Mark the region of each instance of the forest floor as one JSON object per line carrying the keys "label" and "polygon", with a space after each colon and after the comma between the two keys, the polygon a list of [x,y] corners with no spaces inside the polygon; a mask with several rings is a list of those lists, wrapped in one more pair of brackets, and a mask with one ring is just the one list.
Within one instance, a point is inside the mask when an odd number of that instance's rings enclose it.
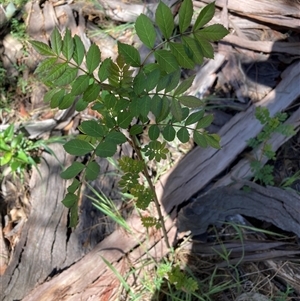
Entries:
{"label": "forest floor", "polygon": [[[231,33],[218,43],[214,43],[215,59],[206,61],[195,69],[182,71],[182,78],[197,75],[189,93],[205,99],[207,111],[215,115],[214,121],[208,130],[221,136],[221,150],[203,149],[195,146],[192,140],[185,144],[178,143],[170,144],[171,156],[160,165],[152,166],[152,173],[156,180],[156,190],[165,212],[173,218],[167,223],[170,238],[175,242],[176,250],[172,258],[174,266],[179,265],[191,278],[195,277],[200,287],[197,291],[199,297],[177,292],[170,295],[167,281],[159,287],[146,285],[156,279],[158,263],[170,257],[160,234],[152,234],[146,239],[136,215],[129,215],[133,209],[125,204],[116,187],[118,172],[112,162],[100,161],[102,176],[91,185],[114,202],[136,231],[135,236],[128,236],[90,203],[89,196],[95,196],[87,185],[82,195],[81,220],[77,229],[71,234],[67,227],[68,213],[60,203],[68,186],[59,176],[63,165],[67,165],[75,159],[64,154],[60,144],[49,144],[58,158],[53,157],[43,148],[37,147],[31,154],[42,159],[38,165],[42,178],[34,167],[25,167],[23,177],[12,177],[8,169],[1,167],[0,224],[0,284],[3,292],[1,300],[134,300],[120,289],[120,279],[100,259],[100,255],[108,260],[119,273],[127,276],[128,283],[142,300],[171,300],[175,295],[178,300],[263,300],[300,300],[300,133],[300,1],[242,0],[217,0],[216,13],[211,23],[222,23]],[[134,21],[141,12],[153,17],[157,3],[149,1],[112,1],[108,0],[78,1],[25,1],[15,4],[17,8],[11,20],[4,20],[8,2],[0,7],[0,134],[12,123],[16,134],[21,133],[35,143],[49,140],[60,142],[69,135],[77,134],[77,127],[81,121],[97,117],[88,107],[84,112],[52,110],[42,99],[48,88],[39,82],[34,72],[42,58],[36,54],[28,42],[31,38],[48,43],[50,34],[55,26],[71,29],[72,33],[80,36],[86,48],[93,42],[99,46],[103,59],[117,57],[117,41],[137,46],[145,57],[145,51],[135,34]],[[288,113],[286,123],[293,126],[294,134],[286,137],[275,131],[268,142],[276,154],[271,160],[264,156],[263,147],[252,149],[247,142],[262,132],[263,126],[255,117],[255,109],[260,106],[267,107],[271,117],[280,112]],[[239,189],[246,184],[254,189],[250,206],[239,201],[246,197]],[[258,158],[261,167],[270,166],[264,170],[255,171],[250,163]],[[193,1],[195,12],[211,1]],[[197,216],[194,204],[201,199],[202,213]],[[204,229],[198,236],[193,234],[193,227]],[[165,1],[176,11],[177,1]],[[119,155],[131,153],[129,149],[121,149]]]}

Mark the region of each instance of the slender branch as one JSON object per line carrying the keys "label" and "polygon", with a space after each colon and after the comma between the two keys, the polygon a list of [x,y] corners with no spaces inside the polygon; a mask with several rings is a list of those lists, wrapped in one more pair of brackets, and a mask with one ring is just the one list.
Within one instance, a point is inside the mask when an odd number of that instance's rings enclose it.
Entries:
{"label": "slender branch", "polygon": [[165,226],[164,217],[162,213],[161,208],[155,189],[148,171],[147,166],[144,160],[137,141],[135,136],[131,136],[132,145],[138,157],[138,159],[144,163],[144,174],[151,190],[152,190],[154,198],[153,198],[158,214],[159,220],[161,224],[164,238],[166,245],[169,249],[171,248],[168,237],[166,228]]}

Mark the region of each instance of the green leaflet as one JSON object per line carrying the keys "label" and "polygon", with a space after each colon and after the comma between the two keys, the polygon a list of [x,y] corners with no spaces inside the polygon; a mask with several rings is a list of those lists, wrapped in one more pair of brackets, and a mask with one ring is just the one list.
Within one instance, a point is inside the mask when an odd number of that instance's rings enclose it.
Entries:
{"label": "green leaflet", "polygon": [[213,18],[215,11],[215,2],[213,2],[203,7],[203,8],[199,14],[195,22],[193,29],[193,31],[195,31],[200,28],[202,27],[206,24]]}
{"label": "green leaflet", "polygon": [[51,82],[59,78],[65,71],[67,67],[67,63],[58,63],[53,66],[52,67],[49,71],[47,75],[44,79],[44,81],[49,81]]}
{"label": "green leaflet", "polygon": [[70,179],[76,177],[85,167],[85,165],[79,162],[73,162],[71,166],[70,166],[64,171],[59,175],[64,179]]}
{"label": "green leaflet", "polygon": [[162,102],[160,97],[158,95],[154,95],[151,100],[150,111],[155,115],[153,116],[158,117],[160,114],[162,106]]}
{"label": "green leaflet", "polygon": [[162,134],[165,140],[169,141],[173,141],[175,138],[176,132],[173,126],[172,125],[168,125],[163,129]]}
{"label": "green leaflet", "polygon": [[34,72],[34,73],[39,75],[41,77],[46,76],[49,71],[50,67],[53,67],[53,64],[54,66],[57,60],[57,57],[49,57],[51,58],[46,58],[46,59],[40,62],[38,66]]}
{"label": "green leaflet", "polygon": [[61,110],[69,108],[74,102],[75,100],[75,96],[71,94],[66,94],[60,101],[58,106]]}
{"label": "green leaflet", "polygon": [[59,106],[60,103],[65,95],[65,90],[58,90],[58,92],[57,92],[51,97],[50,106],[51,108],[55,108]]}
{"label": "green leaflet", "polygon": [[130,129],[129,131],[130,135],[134,135],[132,136],[140,134],[143,132],[143,126],[139,124],[134,124]]}
{"label": "green leaflet", "polygon": [[206,140],[204,135],[199,133],[196,131],[194,131],[193,138],[195,143],[199,146],[205,148],[208,146],[207,140]]}
{"label": "green leaflet", "polygon": [[51,34],[50,39],[51,47],[58,56],[60,54],[63,43],[62,44],[62,39],[61,35],[58,30],[57,27],[55,27]]}
{"label": "green leaflet", "polygon": [[106,133],[106,129],[104,125],[100,125],[97,121],[93,120],[89,120],[87,121],[83,121],[79,127],[81,131],[85,134],[89,136],[98,138],[103,137]]}
{"label": "green leaflet", "polygon": [[189,69],[193,69],[195,67],[195,63],[189,58],[186,52],[184,44],[171,42],[169,44],[170,49],[172,53],[176,58],[178,63],[181,67]]}
{"label": "green leaflet", "polygon": [[75,35],[73,39],[74,41],[74,49],[73,58],[76,63],[80,66],[83,60],[85,52],[85,48],[83,44],[83,43],[79,37],[80,36]]}
{"label": "green leaflet", "polygon": [[205,128],[209,126],[210,126],[213,120],[213,116],[214,115],[210,114],[208,115],[207,115],[200,119],[198,123],[197,124],[196,128],[199,129]]}
{"label": "green leaflet", "polygon": [[156,32],[152,22],[146,15],[142,14],[136,19],[135,26],[136,32],[139,38],[148,48],[152,49],[154,46],[156,38]]}
{"label": "green leaflet", "polygon": [[160,73],[161,73],[159,69],[155,69],[151,71],[146,75],[146,86],[145,88],[147,92],[148,92],[154,89],[157,85],[160,79]]}
{"label": "green leaflet", "polygon": [[157,139],[159,136],[160,132],[159,127],[155,124],[154,124],[150,126],[148,131],[148,135],[151,140],[157,140]]}
{"label": "green leaflet", "polygon": [[71,38],[71,33],[69,29],[67,29],[64,36],[62,49],[62,53],[67,60],[70,61],[72,57],[74,49],[74,45],[72,37]]}
{"label": "green leaflet", "polygon": [[118,48],[119,54],[121,54],[124,58],[125,62],[131,66],[136,67],[140,67],[141,63],[140,59],[140,55],[137,49],[130,45],[121,43],[122,42],[118,42]]}
{"label": "green leaflet", "polygon": [[173,98],[171,98],[170,103],[170,107],[172,115],[175,119],[176,121],[180,122],[182,119],[182,111],[181,106],[177,99]]}
{"label": "green leaflet", "polygon": [[185,124],[186,126],[196,123],[202,118],[203,118],[204,114],[204,110],[202,110],[200,111],[192,113],[190,116],[189,115],[185,122]]}
{"label": "green leaflet", "polygon": [[183,33],[187,30],[190,25],[192,20],[193,10],[193,5],[192,0],[184,0],[181,5],[179,11],[179,25],[180,33]]}
{"label": "green leaflet", "polygon": [[196,64],[202,64],[203,62],[203,54],[202,49],[197,40],[189,36],[184,36],[181,38],[184,44],[185,48],[185,50],[189,58],[193,60]]}
{"label": "green leaflet", "polygon": [[87,87],[83,94],[83,100],[89,103],[92,102],[97,99],[101,90],[101,86],[97,83],[93,82],[95,83],[93,83]]}
{"label": "green leaflet", "polygon": [[210,58],[213,59],[214,57],[214,50],[211,44],[207,40],[203,38],[199,32],[198,32],[194,34],[195,38],[197,39],[198,45],[199,46],[204,57]]}
{"label": "green leaflet", "polygon": [[100,80],[100,81],[104,81],[108,78],[109,74],[109,66],[110,66],[112,62],[111,58],[106,58],[101,64],[99,68],[98,75],[98,76]]}
{"label": "green leaflet", "polygon": [[135,77],[133,81],[133,89],[136,94],[140,94],[146,89],[147,83],[145,74],[141,70]]}
{"label": "green leaflet", "polygon": [[159,65],[161,70],[167,72],[165,73],[170,73],[175,71],[179,69],[179,66],[177,62],[176,58],[170,51],[164,50],[157,50],[154,55],[155,55],[155,59],[156,59]]}
{"label": "green leaflet", "polygon": [[220,149],[221,148],[220,143],[220,136],[219,136],[216,134],[207,134],[206,133],[205,138],[208,144],[209,145],[214,148],[216,149]]}
{"label": "green leaflet", "polygon": [[75,177],[71,185],[69,186],[68,186],[67,190],[68,192],[73,194],[78,188],[80,185],[80,183]]}
{"label": "green leaflet", "polygon": [[105,137],[105,141],[107,141],[111,142],[116,145],[122,144],[126,142],[127,140],[126,136],[123,133],[115,131],[112,131]]}
{"label": "green leaflet", "polygon": [[124,112],[120,112],[117,117],[118,124],[121,128],[125,129],[129,126],[131,122],[133,117],[131,113],[132,112],[122,111]]}
{"label": "green leaflet", "polygon": [[74,206],[78,199],[77,195],[76,195],[72,193],[67,193],[65,197],[62,201],[62,202],[65,207],[70,208]]}
{"label": "green leaflet", "polygon": [[82,99],[84,98],[80,98],[77,102],[75,107],[76,111],[80,112],[81,111],[82,111],[87,108],[88,104],[88,102],[86,102]]}
{"label": "green leaflet", "polygon": [[51,56],[49,57],[57,56],[56,54],[49,46],[42,42],[38,41],[30,41],[30,42],[36,51],[40,54],[46,56]]}
{"label": "green leaflet", "polygon": [[89,49],[86,55],[86,63],[88,71],[91,74],[97,68],[101,61],[101,54],[99,48],[96,44],[92,44]]}
{"label": "green leaflet", "polygon": [[90,152],[94,149],[92,145],[89,143],[85,141],[77,139],[72,139],[74,140],[68,141],[69,142],[65,143],[64,148],[69,154],[77,156],[81,156],[86,154]]}
{"label": "green leaflet", "polygon": [[168,115],[170,111],[170,100],[165,96],[163,96],[161,100],[161,110],[158,116],[156,116],[156,121],[157,123],[163,121]]}
{"label": "green leaflet", "polygon": [[86,167],[86,171],[85,176],[86,180],[92,181],[96,179],[97,179],[98,176],[100,172],[100,166],[94,161],[92,161],[88,163]]}
{"label": "green leaflet", "polygon": [[211,41],[217,41],[225,37],[229,32],[223,25],[219,24],[213,24],[197,32],[197,36],[200,37],[204,38]]}
{"label": "green leaflet", "polygon": [[177,96],[182,94],[188,90],[192,85],[195,77],[195,76],[195,75],[188,78],[181,82],[177,88],[176,89],[174,93],[174,96]]}
{"label": "green leaflet", "polygon": [[203,105],[203,103],[200,99],[196,97],[191,95],[186,95],[188,96],[182,96],[177,99],[185,106],[191,108],[195,108],[199,107]]}
{"label": "green leaflet", "polygon": [[111,157],[116,153],[117,149],[117,148],[116,144],[113,143],[108,141],[104,141],[99,143],[95,150],[96,155],[103,158]]}
{"label": "green leaflet", "polygon": [[170,8],[165,4],[161,1],[160,1],[155,14],[155,21],[160,30],[165,38],[168,39],[170,38],[173,32],[174,28],[174,19]]}
{"label": "green leaflet", "polygon": [[56,88],[51,90],[50,90],[47,92],[46,93],[44,96],[44,102],[50,102],[53,96],[54,95],[61,89]]}
{"label": "green leaflet", "polygon": [[77,77],[77,78],[72,85],[72,88],[71,93],[74,95],[79,95],[83,93],[88,88],[90,79],[89,75],[81,75]]}
{"label": "green leaflet", "polygon": [[59,86],[64,86],[70,84],[74,81],[77,76],[78,72],[78,70],[77,68],[73,68],[67,65],[65,70],[61,75],[61,76],[57,78],[54,82],[54,85]]}
{"label": "green leaflet", "polygon": [[188,130],[184,127],[182,127],[182,129],[181,127],[177,133],[177,136],[179,140],[183,143],[185,143],[189,141],[189,134]]}

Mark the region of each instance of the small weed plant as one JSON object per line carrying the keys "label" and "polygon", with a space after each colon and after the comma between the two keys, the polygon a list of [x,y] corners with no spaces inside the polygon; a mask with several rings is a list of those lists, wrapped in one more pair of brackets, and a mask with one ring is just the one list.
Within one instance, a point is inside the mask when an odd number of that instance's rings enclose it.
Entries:
{"label": "small weed plant", "polygon": [[0,132],[0,168],[3,169],[3,173],[1,174],[0,179],[7,174],[12,174],[15,178],[15,176],[19,176],[23,180],[25,170],[32,166],[36,168],[39,161],[38,154],[39,149],[43,148],[51,154],[55,156],[55,155],[51,149],[47,144],[54,142],[58,142],[62,143],[66,139],[59,137],[54,137],[47,140],[42,140],[34,141],[27,138],[25,134],[21,131],[15,133],[14,125],[9,125],[5,130]]}
{"label": "small weed plant", "polygon": [[274,133],[279,133],[285,136],[291,136],[295,134],[294,129],[292,125],[287,125],[283,124],[287,117],[287,113],[278,113],[272,118],[269,111],[266,107],[257,107],[256,109],[255,116],[260,123],[265,126],[259,135],[255,138],[249,139],[248,145],[254,149],[254,150],[261,146],[261,151],[260,155],[251,162],[251,169],[254,174],[254,181],[258,181],[262,184],[267,185],[274,185],[274,179],[273,172],[274,166],[269,164],[263,165],[262,161],[265,157],[269,160],[276,160],[276,153],[272,150],[272,145],[268,143],[268,141]]}
{"label": "small weed plant", "polygon": [[[47,57],[39,64],[36,72],[41,80],[50,87],[44,98],[52,108],[66,109],[74,105],[77,111],[82,111],[88,107],[100,114],[101,118],[82,121],[79,127],[80,134],[65,143],[64,148],[70,155],[83,156],[91,153],[89,161],[85,164],[75,161],[61,173],[62,178],[72,180],[65,197],[62,202],[70,211],[70,227],[76,227],[78,220],[78,204],[82,182],[95,180],[101,171],[96,158],[109,158],[115,155],[117,148],[128,142],[134,151],[134,157],[123,156],[117,161],[122,174],[119,184],[122,193],[133,196],[137,208],[142,211],[147,209],[152,202],[156,206],[157,216],[141,213],[142,224],[147,228],[154,227],[162,230],[166,245],[170,248],[163,214],[156,194],[153,180],[150,175],[148,163],[153,160],[157,162],[167,158],[169,151],[166,144],[176,139],[186,144],[192,136],[198,146],[220,148],[219,135],[208,133],[206,129],[213,120],[213,116],[205,113],[204,103],[195,96],[185,94],[194,81],[193,76],[181,81],[181,69],[193,69],[196,64],[201,64],[204,58],[213,59],[214,53],[211,43],[221,39],[229,33],[222,25],[216,24],[204,27],[213,17],[215,12],[214,1],[203,8],[195,19],[195,23],[192,27],[193,5],[191,0],[183,0],[178,15],[178,25],[174,22],[174,17],[170,8],[162,2],[158,4],[154,21],[142,13],[137,19],[135,25],[136,33],[141,41],[150,51],[143,61],[138,50],[130,45],[118,42],[118,54],[116,62],[109,58],[101,60],[101,50],[94,43],[87,51],[78,35],[72,36],[70,31],[66,30],[63,35],[55,27],[50,38],[50,45],[37,41],[30,41],[37,52]],[[189,295],[197,290],[197,282],[183,273],[177,265],[164,273],[169,280],[169,284],[180,290],[185,290]],[[149,143],[141,144],[138,136],[142,134],[149,136]],[[149,56],[154,56],[156,62],[148,63]],[[127,282],[121,281],[125,289]],[[114,267],[107,263],[114,272]],[[98,207],[104,208],[98,203]]]}
{"label": "small weed plant", "polygon": [[[210,134],[204,129],[212,123],[213,116],[205,114],[202,101],[194,96],[184,94],[192,85],[194,76],[180,82],[182,69],[193,69],[196,64],[201,64],[204,57],[213,58],[214,54],[211,42],[222,39],[228,32],[222,25],[216,24],[204,27],[214,16],[215,8],[214,2],[202,9],[192,27],[193,6],[191,0],[184,0],[179,10],[179,21],[177,26],[170,8],[160,1],[155,14],[155,22],[142,13],[135,22],[135,30],[142,43],[150,50],[143,62],[137,49],[128,44],[118,43],[118,56],[115,62],[108,58],[101,61],[101,50],[94,44],[86,51],[82,42],[76,34],[73,38],[67,29],[63,38],[58,29],[54,29],[50,39],[50,45],[37,41],[30,41],[37,52],[47,57],[40,64],[36,71],[42,81],[50,87],[45,97],[51,108],[67,109],[76,102],[76,110],[82,111],[89,105],[97,112],[101,114],[101,118],[84,121],[79,126],[80,133],[76,138],[69,141],[63,146],[70,155],[81,156],[92,153],[89,161],[86,165],[76,161],[60,175],[65,179],[74,179],[62,203],[70,209],[70,227],[76,226],[78,219],[78,202],[80,189],[83,182],[96,179],[100,171],[96,157],[106,158],[111,157],[117,152],[117,147],[128,142],[136,153],[134,158],[124,156],[117,161],[123,174],[119,184],[122,191],[131,194],[136,200],[137,208],[144,210],[154,201],[159,217],[149,216],[141,217],[144,227],[162,228],[165,237],[167,237],[164,225],[164,220],[147,165],[148,160],[159,161],[166,158],[168,153],[167,142],[173,141],[177,137],[182,143],[186,143],[192,135],[196,143],[202,147],[210,146],[219,149],[219,137],[215,134]],[[145,132],[151,140],[147,145],[140,145],[138,136]],[[147,63],[147,58],[153,54],[155,59],[155,63]],[[141,184],[140,176],[143,176],[146,184]],[[77,178],[81,174],[80,182]]]}

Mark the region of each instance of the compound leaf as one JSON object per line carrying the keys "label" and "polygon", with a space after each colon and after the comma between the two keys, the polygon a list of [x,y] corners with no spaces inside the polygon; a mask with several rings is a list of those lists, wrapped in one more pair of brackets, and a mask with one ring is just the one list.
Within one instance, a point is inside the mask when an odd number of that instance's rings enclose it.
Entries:
{"label": "compound leaf", "polygon": [[139,38],[148,48],[153,49],[156,38],[156,32],[152,22],[146,15],[142,14],[136,19],[135,26],[136,32]]}

